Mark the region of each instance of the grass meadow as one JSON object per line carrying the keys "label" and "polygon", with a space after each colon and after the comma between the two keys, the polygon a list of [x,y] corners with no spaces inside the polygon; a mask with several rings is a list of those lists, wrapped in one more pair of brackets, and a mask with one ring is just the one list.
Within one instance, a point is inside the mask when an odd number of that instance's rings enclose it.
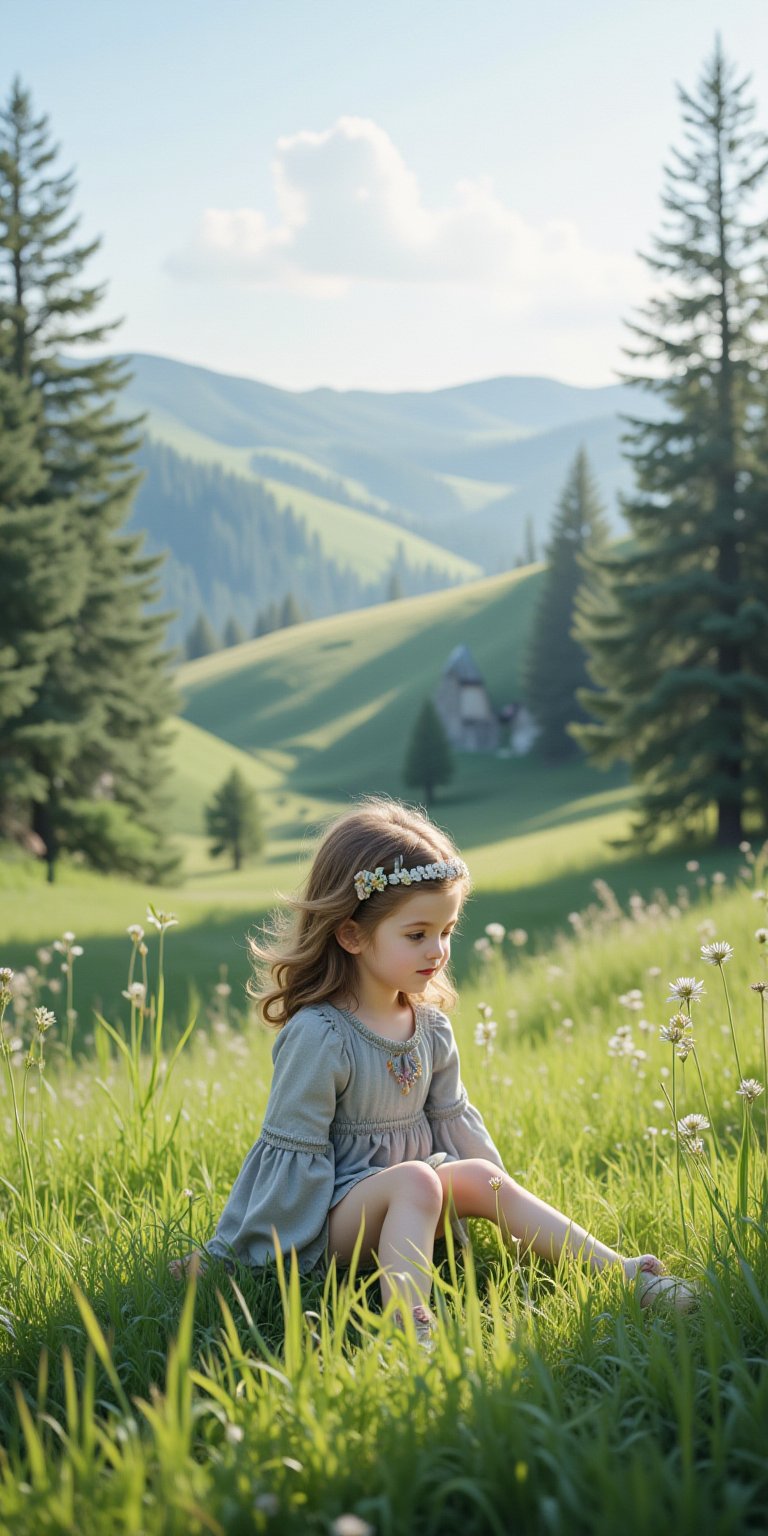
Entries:
{"label": "grass meadow", "polygon": [[[263,1114],[270,1077],[270,1035],[243,1015],[212,964],[197,1020],[185,1038],[164,1025],[162,979],[184,927],[147,928],[148,1017],[122,999],[80,1055],[67,1051],[66,1004],[27,979],[6,1011],[2,1085],[3,1234],[0,1333],[0,1533],[327,1533],[335,1536],[502,1533],[737,1533],[764,1530],[768,1495],[765,1430],[768,1419],[768,1231],[767,1096],[738,1094],[741,1078],[765,1082],[764,981],[764,868],[748,855],[741,877],[713,881],[679,863],[665,896],[619,903],[608,884],[547,948],[532,954],[520,935],[479,934],[454,1016],[468,1093],[482,1111],[512,1175],[624,1252],[657,1251],[672,1269],[701,1286],[696,1312],[642,1311],[617,1274],[588,1275],[575,1260],[554,1268],[502,1247],[492,1223],[472,1222],[472,1252],[446,1255],[434,1273],[439,1342],[431,1355],[394,1331],[371,1276],[300,1277],[289,1265],[229,1276],[219,1265],[184,1289],[168,1278],[167,1261],[208,1237]],[[705,995],[689,1004],[695,1050],[659,1036],[685,1000],[666,1001],[678,976],[703,982]],[[125,934],[116,989],[141,975],[139,954]],[[709,964],[700,949],[716,940],[734,948]],[[687,1115],[704,1115],[710,1126],[674,1130]]]}

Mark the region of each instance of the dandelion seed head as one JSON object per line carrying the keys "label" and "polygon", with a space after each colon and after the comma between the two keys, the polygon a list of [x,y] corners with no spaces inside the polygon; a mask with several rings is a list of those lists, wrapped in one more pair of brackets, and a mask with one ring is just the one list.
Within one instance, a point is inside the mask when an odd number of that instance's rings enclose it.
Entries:
{"label": "dandelion seed head", "polygon": [[754,1078],[741,1079],[740,1085],[736,1092],[747,1104],[751,1105],[764,1091],[764,1085]]}

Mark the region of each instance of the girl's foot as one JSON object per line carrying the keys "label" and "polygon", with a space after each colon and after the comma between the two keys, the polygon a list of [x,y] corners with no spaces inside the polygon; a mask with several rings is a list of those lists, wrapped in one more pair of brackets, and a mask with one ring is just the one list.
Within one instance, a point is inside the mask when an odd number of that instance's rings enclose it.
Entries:
{"label": "girl's foot", "polygon": [[207,1256],[201,1250],[195,1250],[181,1258],[171,1261],[168,1266],[169,1272],[174,1280],[182,1280],[190,1273],[199,1278],[204,1275],[208,1267]]}
{"label": "girl's foot", "polygon": [[[417,1305],[411,1308],[411,1312],[417,1341],[420,1347],[430,1353],[434,1348],[434,1335],[436,1327],[436,1320],[427,1307],[423,1305]],[[405,1331],[405,1324],[402,1312],[398,1308],[393,1315],[394,1324],[400,1331]]]}
{"label": "girl's foot", "polygon": [[627,1278],[635,1281],[635,1291],[641,1308],[662,1304],[684,1313],[692,1310],[697,1302],[696,1290],[691,1284],[679,1278],[665,1274],[663,1262],[655,1255],[647,1254],[636,1258],[625,1260],[624,1267]]}

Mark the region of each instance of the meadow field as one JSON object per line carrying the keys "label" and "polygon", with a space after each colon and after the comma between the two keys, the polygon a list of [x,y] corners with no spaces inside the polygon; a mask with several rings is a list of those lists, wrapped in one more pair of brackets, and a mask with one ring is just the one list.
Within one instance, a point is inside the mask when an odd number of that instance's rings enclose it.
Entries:
{"label": "meadow field", "polygon": [[[701,1289],[693,1314],[643,1310],[617,1274],[590,1275],[575,1261],[553,1268],[502,1247],[492,1223],[472,1222],[473,1251],[443,1255],[434,1276],[439,1338],[431,1356],[394,1331],[370,1274],[300,1278],[289,1266],[229,1275],[217,1265],[184,1292],[168,1276],[167,1261],[208,1238],[245,1152],[258,1132],[270,1081],[270,1035],[243,1016],[224,989],[180,1048],[163,1034],[160,942],[168,961],[184,930],[146,925],[153,1010],[138,1052],[138,1014],[115,1031],[100,1023],[89,1053],[69,1059],[61,1019],[39,1034],[32,995],[8,1013],[4,1060],[0,1526],[2,1533],[333,1533],[337,1536],[466,1533],[732,1533],[763,1530],[768,1496],[764,1435],[768,1412],[768,1179],[765,1096],[739,1096],[740,1077],[765,1081],[765,946],[755,935],[765,922],[764,865],[749,852],[734,883],[681,867],[671,898],[620,906],[608,884],[566,937],[533,956],[520,934],[485,936],[462,988],[455,1021],[469,1097],[481,1109],[512,1175],[626,1253],[652,1250]],[[684,1065],[658,1031],[682,1002],[669,984],[684,976],[704,982],[704,997],[688,1005],[695,1044]],[[675,1123],[701,1113],[710,1126],[675,1136]],[[717,939],[733,956],[709,964],[700,950]]]}

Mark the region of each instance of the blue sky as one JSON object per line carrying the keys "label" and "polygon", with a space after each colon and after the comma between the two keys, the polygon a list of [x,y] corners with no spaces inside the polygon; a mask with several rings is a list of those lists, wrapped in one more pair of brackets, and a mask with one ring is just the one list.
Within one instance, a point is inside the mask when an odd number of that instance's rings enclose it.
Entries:
{"label": "blue sky", "polygon": [[497,374],[543,373],[584,385],[610,382],[621,363],[622,319],[647,291],[647,275],[636,254],[659,224],[662,162],[681,134],[675,80],[692,89],[719,29],[726,51],[753,80],[760,124],[768,130],[768,0],[442,0],[130,0],[4,0],[2,95],[18,71],[62,147],[60,166],[76,166],[83,233],[104,238],[90,273],[110,284],[105,314],[124,317],[115,344],[122,350],[150,351],[291,387],[429,388]]}

